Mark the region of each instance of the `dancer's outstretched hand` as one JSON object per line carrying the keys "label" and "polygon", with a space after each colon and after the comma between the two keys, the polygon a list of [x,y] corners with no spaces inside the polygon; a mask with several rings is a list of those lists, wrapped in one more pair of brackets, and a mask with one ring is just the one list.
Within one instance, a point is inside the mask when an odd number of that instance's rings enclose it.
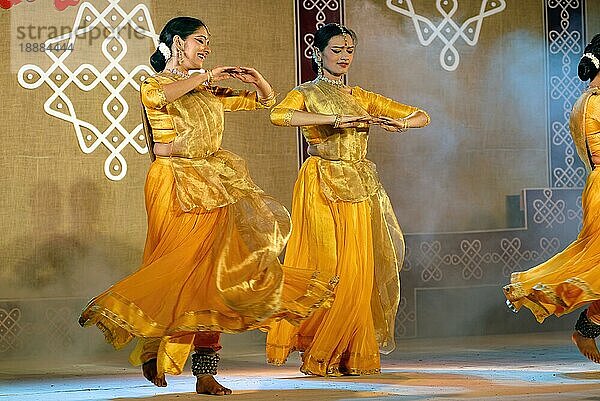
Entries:
{"label": "dancer's outstretched hand", "polygon": [[355,116],[343,115],[339,124],[338,128],[367,128],[372,122],[372,117],[368,115],[362,116]]}
{"label": "dancer's outstretched hand", "polygon": [[395,119],[385,116],[374,117],[371,124],[377,125],[389,132],[396,132],[400,131],[404,128],[409,128],[405,127],[403,119]]}
{"label": "dancer's outstretched hand", "polygon": [[232,77],[237,79],[245,83],[248,83],[256,85],[260,82],[264,81],[263,77],[256,69],[249,67],[236,67],[230,72]]}
{"label": "dancer's outstretched hand", "polygon": [[218,66],[220,67],[216,67],[211,70],[212,76],[212,82],[215,82],[223,80],[228,79],[234,78],[234,71],[235,73],[237,67],[227,66]]}

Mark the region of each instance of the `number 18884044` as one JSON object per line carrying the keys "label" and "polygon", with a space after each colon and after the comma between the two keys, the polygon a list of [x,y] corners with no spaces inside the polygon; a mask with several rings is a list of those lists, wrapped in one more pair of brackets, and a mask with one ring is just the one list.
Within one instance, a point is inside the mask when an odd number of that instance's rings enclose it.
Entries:
{"label": "number 18884044", "polygon": [[59,52],[70,51],[74,50],[74,46],[72,43],[68,44],[62,44],[58,43],[54,44],[36,43],[21,43],[19,44],[21,52],[43,52],[52,51]]}

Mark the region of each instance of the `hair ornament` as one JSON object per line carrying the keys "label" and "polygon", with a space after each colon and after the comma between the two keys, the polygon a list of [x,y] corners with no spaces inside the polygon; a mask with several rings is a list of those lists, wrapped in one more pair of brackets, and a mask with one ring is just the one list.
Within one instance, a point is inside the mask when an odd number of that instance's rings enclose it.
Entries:
{"label": "hair ornament", "polygon": [[165,61],[170,59],[171,57],[171,51],[167,45],[165,43],[161,42],[158,47],[158,49],[162,54],[165,59]]}
{"label": "hair ornament", "polygon": [[592,53],[586,53],[581,57],[584,58],[589,58],[595,66],[596,68],[600,70],[600,60]]}

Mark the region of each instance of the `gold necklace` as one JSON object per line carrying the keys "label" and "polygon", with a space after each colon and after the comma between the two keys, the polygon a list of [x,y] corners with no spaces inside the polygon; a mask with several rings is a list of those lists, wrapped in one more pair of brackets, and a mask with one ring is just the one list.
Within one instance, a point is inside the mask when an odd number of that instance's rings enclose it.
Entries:
{"label": "gold necklace", "polygon": [[335,80],[328,78],[323,75],[318,75],[317,78],[317,80],[323,81],[332,85],[339,87],[343,87],[345,86],[344,82],[340,79],[341,80]]}
{"label": "gold necklace", "polygon": [[165,68],[165,71],[183,78],[189,78],[190,76],[187,72],[183,72],[173,68]]}

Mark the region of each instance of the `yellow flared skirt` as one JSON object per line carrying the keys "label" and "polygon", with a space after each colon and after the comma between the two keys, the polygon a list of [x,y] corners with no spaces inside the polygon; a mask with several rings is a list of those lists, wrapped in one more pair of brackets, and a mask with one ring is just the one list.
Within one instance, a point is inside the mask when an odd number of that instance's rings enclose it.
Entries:
{"label": "yellow flared skirt", "polygon": [[[335,300],[329,309],[321,308],[296,327],[285,320],[272,325],[268,333],[266,349],[267,361],[272,364],[282,365],[292,351],[302,351],[302,373],[324,376],[336,376],[344,374],[371,374],[380,372],[379,344],[374,323],[373,293],[376,289],[374,259],[373,204],[371,200],[356,202],[329,201],[323,194],[320,187],[317,161],[313,156],[303,165],[295,186],[292,209],[293,231],[286,250],[285,266],[300,268],[312,267],[327,275],[334,274],[340,278],[335,291]],[[398,271],[394,263],[393,274],[397,287]],[[391,317],[395,316],[395,305],[391,305]]]}
{"label": "yellow flared skirt", "polygon": [[595,169],[589,174],[582,196],[583,218],[583,225],[577,239],[561,252],[545,262],[524,272],[517,272],[512,274],[510,284],[504,287],[505,296],[517,309],[524,306],[531,310],[539,322],[543,322],[545,318],[553,314],[559,316],[570,312],[587,303],[600,299],[600,169]]}
{"label": "yellow flared skirt", "polygon": [[[145,189],[148,229],[142,266],[134,273],[115,284],[106,291],[90,301],[81,314],[80,322],[83,326],[96,325],[103,331],[108,342],[119,349],[136,337],[144,341],[160,339],[157,356],[159,376],[165,373],[177,374],[181,372],[191,350],[195,332],[208,331],[235,333],[266,326],[275,318],[284,318],[296,323],[320,306],[326,306],[332,297],[332,288],[329,282],[308,270],[284,271],[277,258],[284,246],[290,231],[290,216],[282,205],[260,192],[244,197],[233,204],[207,211],[194,210],[183,213],[178,201],[171,163],[168,158],[157,158],[152,164],[148,174]],[[135,365],[145,362],[141,346],[136,349],[130,359]]]}

